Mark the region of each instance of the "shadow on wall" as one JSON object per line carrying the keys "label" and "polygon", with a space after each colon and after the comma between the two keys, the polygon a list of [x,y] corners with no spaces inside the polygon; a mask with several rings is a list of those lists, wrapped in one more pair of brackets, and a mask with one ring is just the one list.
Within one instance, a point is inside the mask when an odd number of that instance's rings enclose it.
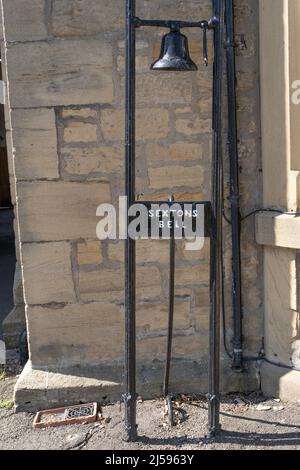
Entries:
{"label": "shadow on wall", "polygon": [[16,261],[15,252],[15,247],[13,227],[13,220],[14,218],[12,209],[0,209],[0,337],[2,337],[2,322],[13,308],[14,307],[13,294],[13,288],[15,268]]}

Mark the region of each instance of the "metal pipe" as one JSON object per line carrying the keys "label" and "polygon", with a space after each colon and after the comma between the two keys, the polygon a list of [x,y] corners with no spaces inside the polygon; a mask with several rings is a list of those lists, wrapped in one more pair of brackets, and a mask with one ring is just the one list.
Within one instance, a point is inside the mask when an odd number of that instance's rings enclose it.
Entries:
{"label": "metal pipe", "polygon": [[227,74],[228,104],[228,138],[230,169],[230,195],[229,199],[231,208],[232,253],[232,297],[233,319],[233,326],[234,334],[232,342],[233,348],[233,369],[239,371],[243,371],[242,342],[242,306],[241,283],[240,232],[241,226],[239,188],[237,131],[236,98],[236,74],[234,44],[234,9],[233,0],[225,0],[226,42]]}
{"label": "metal pipe", "polygon": [[[125,243],[125,383],[126,391],[124,395],[125,409],[125,428],[127,440],[132,441],[136,440],[137,436],[136,413],[136,312],[136,258],[135,241],[127,236]],[[135,199],[135,87],[136,68],[135,63],[136,31],[133,22],[135,15],[135,0],[126,0],[126,101],[125,105],[126,109],[125,126],[126,131],[125,140],[125,161],[126,173],[125,190],[127,198],[127,217],[129,207],[134,203]]]}
{"label": "metal pipe", "polygon": [[209,353],[209,391],[208,396],[209,428],[208,437],[212,438],[220,431],[220,309],[221,275],[220,271],[222,254],[221,247],[222,217],[221,178],[222,138],[222,88],[223,60],[222,56],[223,46],[223,29],[224,7],[224,0],[213,0],[214,15],[218,22],[214,31],[214,48],[215,52],[214,63],[213,109],[213,147],[212,170],[212,215],[211,238],[210,283],[210,330]]}

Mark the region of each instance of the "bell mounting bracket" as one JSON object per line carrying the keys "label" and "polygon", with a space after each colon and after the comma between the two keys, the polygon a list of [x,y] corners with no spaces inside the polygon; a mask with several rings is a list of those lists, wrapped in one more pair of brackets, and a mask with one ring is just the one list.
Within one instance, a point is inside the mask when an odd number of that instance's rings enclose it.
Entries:
{"label": "bell mounting bracket", "polygon": [[136,16],[132,18],[133,25],[137,28],[144,26],[151,27],[158,27],[167,28],[173,30],[179,30],[185,28],[191,28],[212,29],[218,24],[218,19],[214,18],[207,20],[203,20],[196,22],[176,20],[148,20],[142,19]]}
{"label": "bell mounting bracket", "polygon": [[178,32],[184,28],[199,28],[203,30],[203,58],[205,66],[208,66],[208,56],[207,35],[207,31],[215,28],[219,21],[216,17],[212,18],[208,20],[201,20],[197,22],[176,20],[147,20],[134,16],[131,21],[135,28],[139,28],[144,26],[147,27],[157,27],[168,28],[172,32]]}

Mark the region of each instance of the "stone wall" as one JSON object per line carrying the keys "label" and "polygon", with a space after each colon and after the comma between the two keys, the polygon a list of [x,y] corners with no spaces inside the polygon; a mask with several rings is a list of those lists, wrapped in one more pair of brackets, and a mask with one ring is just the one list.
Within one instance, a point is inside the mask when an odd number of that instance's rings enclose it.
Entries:
{"label": "stone wall", "polygon": [[[96,237],[96,209],[99,204],[110,202],[117,204],[119,195],[124,195],[124,0],[2,0],[5,31],[5,48],[11,113],[7,131],[12,132],[13,146],[12,156],[17,184],[17,198],[21,245],[21,256],[32,369],[64,370],[71,367],[110,366],[121,367],[123,363],[124,315],[123,242],[100,242]],[[175,74],[149,72],[149,66],[158,53],[163,30],[140,29],[137,34],[137,191],[140,199],[163,200],[173,193],[178,200],[210,200],[212,46],[210,37],[210,66],[206,68],[202,65],[201,34],[197,31],[188,31],[192,58],[199,64],[199,73]],[[261,205],[261,179],[258,74],[258,0],[242,0],[236,6],[238,100],[240,171],[243,214]],[[209,317],[208,278],[209,242],[200,253],[185,252],[183,243],[177,243],[174,363],[197,366],[197,388],[205,392]],[[165,356],[167,323],[168,247],[165,242],[145,241],[137,243],[137,323],[139,368],[147,364],[142,381],[152,380],[151,372],[159,369]],[[253,219],[243,224],[242,249],[245,353],[255,354],[260,350],[263,335],[262,298],[261,254],[254,241]],[[203,19],[211,16],[211,2],[207,0],[147,0],[139,4],[137,14],[148,19],[169,17]],[[224,390],[255,389],[258,385],[252,368],[243,376],[230,373],[230,362],[222,350]],[[227,325],[228,345],[232,335],[230,297],[231,287],[230,264],[230,229],[225,226],[225,246]],[[190,380],[187,373],[181,380],[180,389],[189,391]],[[243,34],[247,48],[243,46]],[[225,173],[227,178],[227,154]]]}

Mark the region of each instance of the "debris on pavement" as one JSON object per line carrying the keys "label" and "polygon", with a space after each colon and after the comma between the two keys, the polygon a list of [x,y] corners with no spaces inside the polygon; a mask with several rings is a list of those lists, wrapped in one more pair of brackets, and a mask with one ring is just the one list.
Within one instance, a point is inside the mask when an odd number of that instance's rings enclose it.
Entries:
{"label": "debris on pavement", "polygon": [[268,405],[262,403],[262,404],[257,405],[256,409],[258,410],[256,411],[268,411],[272,409],[272,406]]}
{"label": "debris on pavement", "polygon": [[273,411],[280,411],[284,410],[284,406],[280,405],[276,406],[274,406],[272,407]]}

